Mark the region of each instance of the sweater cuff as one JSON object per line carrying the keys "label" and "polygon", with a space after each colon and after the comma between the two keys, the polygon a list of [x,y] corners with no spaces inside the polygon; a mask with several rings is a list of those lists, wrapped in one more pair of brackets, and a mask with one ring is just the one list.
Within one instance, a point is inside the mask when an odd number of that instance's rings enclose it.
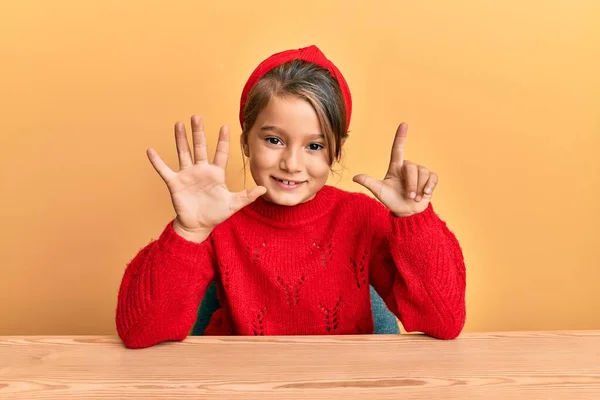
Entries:
{"label": "sweater cuff", "polygon": [[428,230],[436,227],[439,222],[439,218],[434,211],[432,203],[429,203],[426,209],[419,213],[404,217],[398,217],[391,213],[393,224],[397,232],[401,233],[403,235],[412,235],[417,234],[425,230]]}
{"label": "sweater cuff", "polygon": [[159,237],[158,242],[161,248],[175,258],[182,260],[196,262],[200,261],[206,255],[207,246],[210,246],[210,237],[201,243],[189,241],[178,234],[173,227],[173,219],[167,225]]}

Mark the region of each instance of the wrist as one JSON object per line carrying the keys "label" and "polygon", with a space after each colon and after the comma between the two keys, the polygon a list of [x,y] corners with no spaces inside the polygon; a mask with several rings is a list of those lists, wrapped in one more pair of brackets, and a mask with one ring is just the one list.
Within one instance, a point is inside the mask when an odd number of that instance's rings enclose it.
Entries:
{"label": "wrist", "polygon": [[180,236],[186,240],[192,242],[201,243],[207,239],[210,235],[213,229],[211,228],[200,227],[192,230],[184,228],[178,221],[179,220],[175,219],[172,225],[175,232]]}
{"label": "wrist", "polygon": [[419,213],[417,212],[405,213],[401,213],[392,211],[395,217],[400,218],[409,217],[414,215]]}
{"label": "wrist", "polygon": [[431,203],[428,203],[426,207],[424,209],[420,210],[416,210],[406,211],[406,210],[402,212],[399,211],[397,212],[393,210],[389,210],[394,214],[395,217],[402,218],[411,217],[420,214],[422,214],[430,209],[431,209]]}

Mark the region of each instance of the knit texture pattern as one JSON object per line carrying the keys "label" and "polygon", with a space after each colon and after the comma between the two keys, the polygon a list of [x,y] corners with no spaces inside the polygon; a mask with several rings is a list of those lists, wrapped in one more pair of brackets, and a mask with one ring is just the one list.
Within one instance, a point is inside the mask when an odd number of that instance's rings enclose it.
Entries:
{"label": "knit texture pattern", "polygon": [[451,339],[460,334],[465,322],[465,296],[466,278],[463,254],[457,239],[435,212],[431,203],[425,211],[408,217],[396,217],[378,201],[364,194],[348,192],[326,185],[308,202],[292,207],[275,205],[260,198],[215,228],[208,239],[200,244],[187,241],[175,233],[170,221],[158,239],[150,242],[128,263],[120,286],[116,315],[117,332],[126,346],[132,348],[148,347],[164,341],[180,341],[186,338],[195,322],[197,309],[209,283],[215,279],[221,308],[215,312],[204,335],[296,335],[373,334],[373,321],[369,290],[369,283],[375,288],[387,306],[400,320],[407,331],[418,331],[439,339]]}

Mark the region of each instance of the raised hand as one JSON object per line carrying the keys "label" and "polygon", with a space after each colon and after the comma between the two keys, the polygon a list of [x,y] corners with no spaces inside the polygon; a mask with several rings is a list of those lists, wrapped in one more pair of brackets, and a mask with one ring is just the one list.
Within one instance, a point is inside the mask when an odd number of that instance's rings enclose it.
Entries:
{"label": "raised hand", "polygon": [[377,180],[367,175],[362,174],[354,176],[353,181],[360,184],[370,190],[378,200],[399,217],[412,215],[424,211],[430,203],[434,190],[438,182],[438,176],[424,167],[413,163],[404,159],[405,147],[408,126],[402,122],[397,129],[391,153],[390,163],[386,174],[383,180]]}
{"label": "raised hand", "polygon": [[175,172],[167,166],[154,149],[150,148],[146,152],[151,163],[166,184],[170,193],[173,206],[177,215],[174,222],[174,229],[185,237],[190,240],[198,237],[200,242],[205,239],[213,228],[228,218],[240,209],[254,201],[266,192],[266,188],[261,186],[235,193],[230,192],[226,185],[225,178],[225,169],[228,161],[230,136],[227,126],[221,127],[213,163],[209,164],[203,121],[199,116],[193,115],[191,119],[193,150],[193,159],[189,147],[184,123],[178,121],[175,125],[175,139],[179,162],[179,172]]}

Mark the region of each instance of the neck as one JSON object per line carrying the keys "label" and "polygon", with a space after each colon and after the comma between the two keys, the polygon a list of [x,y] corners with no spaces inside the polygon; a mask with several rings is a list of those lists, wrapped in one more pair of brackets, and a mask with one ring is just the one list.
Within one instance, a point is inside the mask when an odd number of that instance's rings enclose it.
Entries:
{"label": "neck", "polygon": [[275,225],[286,226],[302,225],[313,221],[326,215],[329,211],[334,203],[336,193],[334,188],[327,186],[323,186],[312,199],[306,202],[292,206],[288,206],[280,205],[270,202],[262,197],[244,208],[244,212],[256,218]]}

